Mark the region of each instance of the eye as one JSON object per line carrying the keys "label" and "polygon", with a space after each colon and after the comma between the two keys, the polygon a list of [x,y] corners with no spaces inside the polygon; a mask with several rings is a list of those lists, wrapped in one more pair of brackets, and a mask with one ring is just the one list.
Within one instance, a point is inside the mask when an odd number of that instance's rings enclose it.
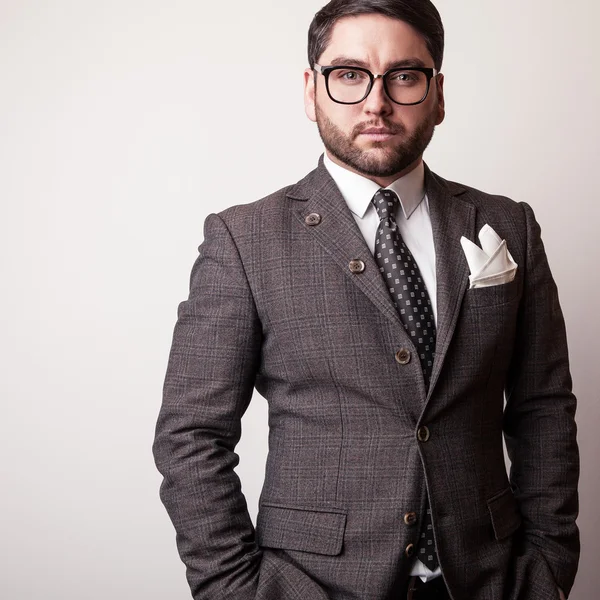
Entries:
{"label": "eye", "polygon": [[346,69],[335,71],[336,77],[342,81],[350,83],[364,80],[367,77],[365,73],[355,70]]}
{"label": "eye", "polygon": [[401,70],[390,72],[387,80],[388,84],[399,87],[410,87],[424,83],[426,81],[426,77],[421,71]]}
{"label": "eye", "polygon": [[414,73],[405,71],[400,72],[395,72],[390,75],[390,79],[402,82],[413,81],[417,79]]}

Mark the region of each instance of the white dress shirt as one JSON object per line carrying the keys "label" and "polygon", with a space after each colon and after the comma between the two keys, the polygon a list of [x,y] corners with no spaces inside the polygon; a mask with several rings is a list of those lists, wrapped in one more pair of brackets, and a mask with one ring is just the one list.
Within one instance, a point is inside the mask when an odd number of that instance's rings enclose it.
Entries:
{"label": "white dress shirt", "polygon": [[[394,191],[401,200],[395,216],[402,238],[416,261],[429,294],[436,323],[437,319],[435,254],[428,199],[425,193],[424,178],[424,165],[422,160],[418,167],[406,175],[396,180],[386,188]],[[374,195],[381,187],[375,182],[334,163],[325,152],[324,165],[337,185],[353,216],[372,254],[374,250],[376,233],[379,223],[379,218],[376,210],[371,201]],[[416,560],[410,575],[420,576],[424,582],[441,575],[441,568],[432,571],[420,561]]]}
{"label": "white dress shirt", "polygon": [[[428,291],[432,305],[433,313],[437,323],[435,252],[429,209],[429,202],[424,190],[424,165],[422,161],[413,171],[395,181],[384,189],[391,189],[399,196],[401,209],[397,209],[395,217],[401,236],[416,261]],[[376,210],[371,201],[376,192],[382,188],[377,183],[336,164],[325,153],[324,164],[337,185],[353,216],[372,254],[374,250],[376,233],[379,223],[379,218]]]}

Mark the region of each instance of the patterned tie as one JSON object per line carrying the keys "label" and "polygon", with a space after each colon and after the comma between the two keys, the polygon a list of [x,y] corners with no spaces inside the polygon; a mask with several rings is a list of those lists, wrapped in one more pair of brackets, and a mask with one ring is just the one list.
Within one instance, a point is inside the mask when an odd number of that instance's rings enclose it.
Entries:
{"label": "patterned tie", "polygon": [[[419,355],[426,388],[428,388],[434,359],[436,331],[430,298],[416,262],[402,238],[394,216],[400,201],[396,193],[387,189],[380,189],[374,196],[372,201],[380,220],[376,236],[374,257],[380,269],[405,328]],[[439,566],[434,540],[430,506],[427,498],[426,512],[418,545],[418,558],[433,571]]]}

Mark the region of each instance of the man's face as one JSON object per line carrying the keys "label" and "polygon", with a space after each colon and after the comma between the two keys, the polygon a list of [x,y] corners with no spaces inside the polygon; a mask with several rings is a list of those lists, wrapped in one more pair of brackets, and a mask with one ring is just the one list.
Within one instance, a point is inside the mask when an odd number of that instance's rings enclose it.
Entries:
{"label": "man's face", "polygon": [[[381,79],[377,79],[368,97],[359,104],[345,105],[333,102],[328,96],[323,75],[317,73],[315,87],[313,70],[307,69],[305,73],[305,107],[307,116],[317,123],[322,140],[332,160],[385,186],[413,169],[419,164],[423,152],[431,140],[435,126],[444,120],[443,74],[432,80],[427,99],[419,105],[405,106],[394,103],[385,93]],[[383,74],[392,64],[407,60],[406,66],[434,67],[434,63],[420,34],[405,22],[377,14],[370,14],[342,18],[334,26],[330,43],[317,62],[324,67],[345,56],[342,65],[365,66],[375,73]],[[392,134],[383,139],[367,134],[364,130],[383,127]]]}

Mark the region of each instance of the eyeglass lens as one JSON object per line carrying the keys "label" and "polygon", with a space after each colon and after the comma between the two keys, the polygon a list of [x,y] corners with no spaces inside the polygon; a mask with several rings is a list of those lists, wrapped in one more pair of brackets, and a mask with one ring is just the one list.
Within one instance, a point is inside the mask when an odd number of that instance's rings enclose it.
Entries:
{"label": "eyeglass lens", "polygon": [[[404,70],[397,70],[389,73],[386,78],[388,92],[391,98],[396,102],[404,104],[419,103],[426,94],[428,86],[428,77],[423,73],[418,71]],[[332,70],[329,75],[329,92],[336,101],[352,103],[361,101],[367,93],[370,83],[369,75],[362,71],[346,68]]]}

